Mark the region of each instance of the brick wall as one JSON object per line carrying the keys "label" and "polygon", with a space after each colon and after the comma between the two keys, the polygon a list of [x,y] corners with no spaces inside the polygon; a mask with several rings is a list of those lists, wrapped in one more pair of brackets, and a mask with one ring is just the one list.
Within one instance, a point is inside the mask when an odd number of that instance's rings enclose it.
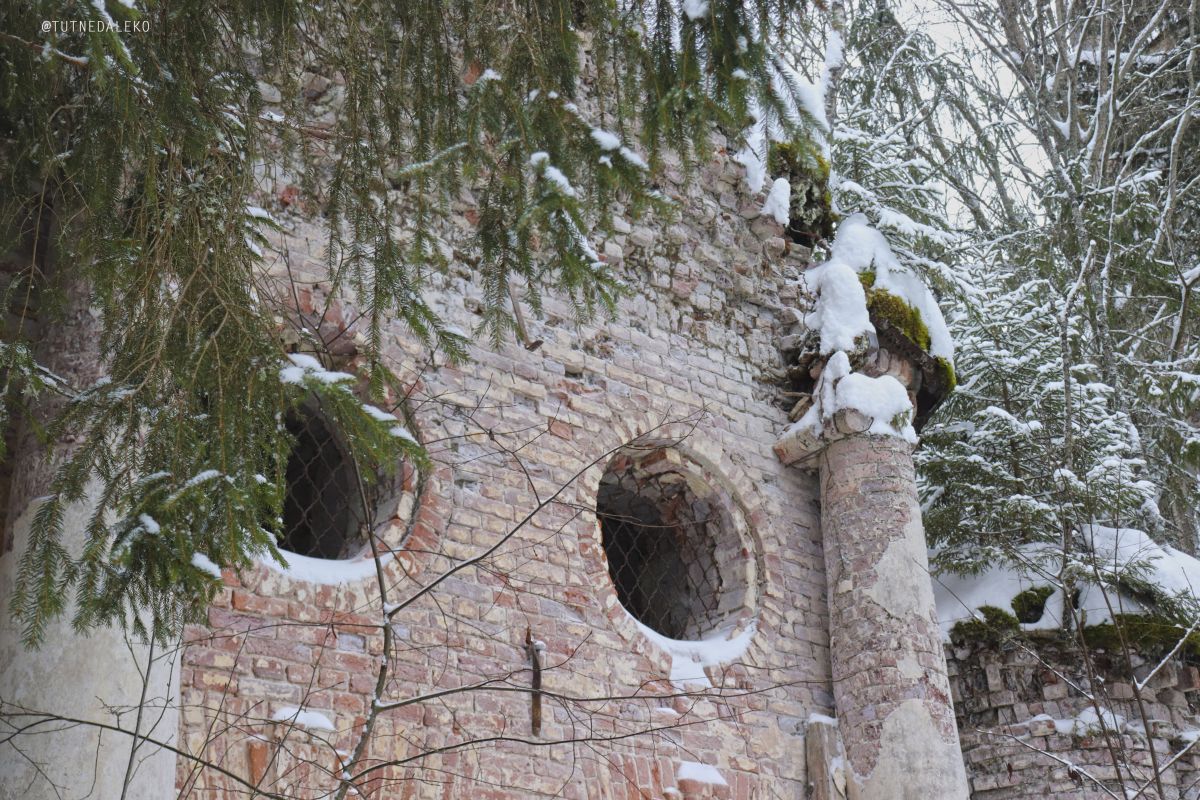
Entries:
{"label": "brick wall", "polygon": [[[677,164],[664,188],[681,202],[680,222],[632,221],[617,210],[614,235],[597,247],[633,288],[614,320],[575,325],[570,308],[551,298],[529,334],[545,343],[533,353],[514,343],[474,349],[469,363],[454,368],[428,358],[399,324],[385,331],[389,361],[410,385],[409,409],[437,467],[411,490],[419,496],[382,537],[397,554],[385,567],[390,601],[403,599],[455,563],[493,546],[560,485],[559,501],[537,512],[491,557],[458,573],[392,618],[396,649],[387,655],[393,678],[382,696],[392,701],[495,677],[516,688],[530,685],[526,637],[543,642],[543,689],[584,703],[544,696],[540,736],[530,732],[531,698],[528,693],[480,690],[416,703],[381,714],[368,763],[386,764],[357,784],[370,797],[804,797],[803,726],[810,712],[831,712],[824,577],[813,478],[781,466],[770,449],[787,418],[773,403],[780,360],[775,337],[782,308],[797,304],[793,278],[809,254],[786,243],[774,223],[755,219],[761,200],[745,193],[741,169],[720,152],[685,186]],[[371,704],[382,646],[379,588],[370,573],[337,586],[315,583],[262,567],[227,580],[206,625],[189,628],[182,660],[181,744],[187,751],[260,785],[315,796],[332,785]],[[738,630],[756,630],[739,662],[708,667],[709,688],[670,685],[670,655],[640,632],[619,604],[604,561],[594,507],[606,453],[649,430],[659,444],[675,446],[746,522],[744,559],[754,561],[757,586]],[[302,311],[320,311],[324,276],[319,227],[298,213],[294,187],[280,183],[262,201],[283,224],[278,246],[298,281]],[[469,331],[478,320],[482,292],[458,263],[428,294],[449,321]],[[197,773],[180,758],[176,783],[189,796],[206,796],[237,783],[213,769]],[[473,214],[466,194],[443,233],[448,248],[463,247]],[[289,706],[322,712],[336,731],[270,721]],[[703,780],[707,771],[679,767],[685,762],[714,766],[726,785]],[[461,742],[497,736],[505,740],[463,747]],[[353,308],[342,308],[340,321],[354,320]]]}
{"label": "brick wall", "polygon": [[[1091,681],[1078,653],[1051,640],[1033,643],[1033,649],[957,646],[946,649],[964,754],[974,800],[1009,800],[1046,797],[1103,798],[1122,796],[1120,786],[1137,791],[1152,776],[1151,746],[1162,770],[1166,800],[1200,798],[1200,752],[1189,752],[1167,766],[1189,743],[1183,732],[1200,728],[1196,715],[1200,675],[1194,667],[1172,662],[1156,674],[1142,691],[1145,714],[1140,713],[1131,684],[1134,677],[1146,678],[1157,662],[1137,659],[1133,674],[1102,652],[1095,655],[1097,680]],[[1093,706],[1085,693],[1095,695],[1101,707],[1125,718],[1107,737],[1097,726],[1055,724],[1055,720],[1072,720]],[[1155,798],[1159,795],[1152,785],[1142,797]],[[1082,771],[1102,782],[1107,791],[1088,778]]]}

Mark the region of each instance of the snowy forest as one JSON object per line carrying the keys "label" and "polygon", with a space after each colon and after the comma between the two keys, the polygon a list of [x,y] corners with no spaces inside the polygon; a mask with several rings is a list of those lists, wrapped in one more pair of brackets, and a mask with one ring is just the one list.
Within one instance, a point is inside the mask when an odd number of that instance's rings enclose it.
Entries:
{"label": "snowy forest", "polygon": [[[400,320],[431,365],[462,365],[512,343],[534,353],[550,306],[564,302],[574,315],[559,326],[623,320],[623,302],[643,289],[607,255],[615,213],[664,226],[690,212],[665,190],[670,175],[694,182],[715,153],[736,163],[752,215],[777,224],[814,265],[836,260],[835,244],[856,228],[877,230],[885,244],[856,269],[864,287],[913,280],[911,336],[942,363],[951,392],[925,421],[913,455],[938,609],[960,623],[947,638],[1016,641],[1047,634],[1087,657],[1101,637],[1131,667],[1200,653],[1200,407],[1200,0],[682,0],[310,3],[306,2],[31,2],[0,7],[0,244],[7,315],[0,348],[5,452],[33,443],[46,451],[37,506],[10,586],[0,582],[5,619],[28,649],[54,647],[53,623],[66,619],[79,634],[110,627],[168,649],[224,590],[222,579],[268,558],[287,565],[279,547],[295,434],[281,421],[316,397],[367,483],[397,481],[397,463],[432,472],[440,442],[423,441],[405,415],[411,385],[388,354],[390,322]],[[319,221],[328,296],[358,309],[352,375],[314,328],[288,322],[263,275],[286,208]],[[85,317],[103,363],[95,381],[79,386],[43,357],[46,326]],[[474,329],[455,325],[430,298],[463,263],[484,297]],[[1092,773],[1078,779],[1108,797],[1167,796],[1158,764],[1120,791]],[[376,716],[407,702],[384,703],[386,657],[371,713],[341,772],[358,774]],[[383,599],[385,652],[393,646],[390,620],[443,579],[403,601]],[[81,549],[66,544],[73,507],[88,502]],[[794,318],[813,322],[813,294],[800,277]],[[442,234],[471,205],[469,233],[455,242]],[[279,208],[264,208],[265,186],[292,186]],[[1117,782],[1136,772],[1110,744]],[[359,794],[349,776],[328,797]],[[1114,725],[1094,699],[1100,729]],[[0,748],[20,725],[6,721]]]}

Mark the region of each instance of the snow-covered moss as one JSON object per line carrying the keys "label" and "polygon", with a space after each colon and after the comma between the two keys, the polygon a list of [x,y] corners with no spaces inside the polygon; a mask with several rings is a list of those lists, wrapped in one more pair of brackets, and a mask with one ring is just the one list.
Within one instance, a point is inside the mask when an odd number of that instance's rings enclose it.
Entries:
{"label": "snow-covered moss", "polygon": [[922,319],[919,311],[899,297],[884,289],[873,288],[866,293],[867,306],[873,321],[885,320],[902,333],[912,342],[928,353],[931,341],[929,329]]}
{"label": "snow-covered moss", "polygon": [[813,142],[771,142],[767,164],[770,175],[786,177],[789,183],[790,197],[788,232],[795,241],[808,246],[832,236],[836,217],[832,209],[832,196],[829,185],[831,171],[829,161]]}
{"label": "snow-covered moss", "polygon": [[894,436],[916,443],[913,422],[916,415],[906,386],[890,374],[877,377],[854,373],[851,365],[876,345],[878,332],[891,329],[934,358],[940,376],[933,389],[952,388],[955,382],[952,363],[953,346],[938,304],[918,276],[900,266],[882,235],[868,224],[864,216],[856,213],[843,222],[832,245],[830,259],[805,273],[808,287],[816,296],[814,308],[805,318],[805,325],[819,335],[819,353],[828,357],[814,394],[812,405],[786,435],[797,435],[801,429],[818,438],[837,412],[851,408],[869,419],[867,432]]}
{"label": "snow-covered moss", "polygon": [[[872,227],[864,214],[853,214],[841,222],[832,248],[831,261],[839,261],[855,269],[869,294],[884,292],[876,302],[887,318],[903,330],[912,332],[911,339],[922,346],[930,355],[952,361],[954,353],[953,343],[943,316],[934,296],[919,276],[899,263],[883,235]],[[888,299],[887,295],[896,298],[900,303]],[[902,306],[912,308],[911,313]]]}

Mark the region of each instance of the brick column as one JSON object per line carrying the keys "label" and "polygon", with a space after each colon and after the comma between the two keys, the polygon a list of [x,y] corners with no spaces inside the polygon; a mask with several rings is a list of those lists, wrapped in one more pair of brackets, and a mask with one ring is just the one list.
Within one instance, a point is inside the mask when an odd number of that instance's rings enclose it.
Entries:
{"label": "brick column", "polygon": [[833,686],[839,725],[861,800],[965,800],[968,792],[929,573],[925,538],[917,497],[910,443],[896,437],[842,432],[862,429],[841,418],[836,431],[827,431],[819,461],[824,549],[827,574]]}

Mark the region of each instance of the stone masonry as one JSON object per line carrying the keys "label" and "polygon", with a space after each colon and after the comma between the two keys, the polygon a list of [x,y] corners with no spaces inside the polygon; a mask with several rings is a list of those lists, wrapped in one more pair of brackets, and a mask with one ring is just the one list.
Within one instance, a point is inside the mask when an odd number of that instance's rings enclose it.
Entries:
{"label": "stone masonry", "polygon": [[[1122,659],[1110,659],[1101,651],[1091,655],[1100,681],[1092,682],[1076,651],[1049,637],[1030,648],[960,642],[946,649],[972,797],[981,800],[1011,800],[1049,797],[1110,798],[1124,787],[1148,785],[1152,770],[1151,747],[1161,770],[1165,800],[1196,800],[1200,795],[1200,754],[1187,749],[1199,727],[1200,671],[1173,658],[1149,678],[1149,671],[1158,665],[1158,659],[1140,660],[1132,676],[1119,666]],[[1093,693],[1101,708],[1113,713],[1108,734],[1087,721],[1096,708],[1084,692]],[[1133,679],[1148,680],[1141,690],[1144,716],[1134,696]],[[1157,788],[1150,783],[1141,797],[1158,798]]]}
{"label": "stone masonry", "polygon": [[[288,570],[266,560],[239,575],[228,569],[205,623],[189,626],[178,649],[156,654],[148,735],[178,750],[158,750],[129,797],[330,797],[339,787],[369,798],[568,798],[813,798],[961,800],[967,791],[934,611],[908,442],[865,434],[853,415],[843,415],[805,472],[777,458],[774,447],[790,418],[779,406],[785,370],[780,335],[802,315],[802,275],[812,256],[761,211],[725,141],[687,179],[669,156],[659,189],[679,206],[677,219],[633,219],[618,205],[597,252],[631,289],[614,318],[578,323],[567,303],[549,296],[519,342],[475,346],[464,364],[451,365],[396,321],[384,326],[385,360],[402,381],[386,404],[427,447],[434,466],[419,472],[407,463],[375,509],[371,554],[336,561],[290,556]],[[657,496],[692,505],[686,516],[713,537],[710,615],[678,624],[689,642],[669,641],[638,624],[618,599],[595,511],[606,468],[628,456],[642,474],[657,468]],[[354,372],[364,331],[352,296],[331,303],[319,199],[279,171],[255,200],[278,222],[261,288],[278,302],[278,327],[293,350],[324,356],[327,368]],[[108,637],[84,641],[59,626],[51,653],[23,654],[6,616],[0,642],[4,700],[36,706],[55,700],[83,718],[112,723],[111,709],[135,704],[139,663],[151,655]],[[477,198],[463,188],[436,232],[450,269],[431,277],[426,296],[448,324],[475,331],[485,304],[472,264]],[[97,740],[68,732],[42,736],[37,759],[54,763],[56,779],[78,773],[96,755]],[[83,308],[53,339],[85,385],[102,373],[100,356],[73,342],[94,342]],[[0,752],[0,798],[49,798],[56,793],[18,754]],[[9,584],[40,491],[30,483],[13,494],[14,551],[0,556],[0,588]],[[92,790],[95,796],[118,797],[128,746],[109,743]],[[874,357],[915,395],[917,369],[881,350]],[[42,457],[31,444],[18,453],[17,469]],[[644,519],[679,520],[678,509],[659,509]],[[338,111],[313,108],[318,127]],[[665,491],[668,481],[686,481],[688,492]]]}
{"label": "stone masonry", "polygon": [[802,424],[791,427],[774,448],[781,461],[818,474],[829,611],[831,667],[838,727],[850,773],[845,776],[847,797],[865,800],[916,800],[930,797],[963,800],[968,794],[929,571],[927,550],[917,493],[911,443],[896,420],[876,420],[854,406],[826,407],[854,367],[875,386],[908,394],[909,417],[925,418],[947,389],[927,380],[929,356],[884,320],[871,319],[878,337],[865,338],[855,354],[802,352],[798,369],[809,374],[813,395],[803,394],[792,416],[810,407],[822,416],[819,429]]}
{"label": "stone masonry", "polygon": [[[758,214],[763,198],[746,192],[741,168],[721,148],[687,181],[675,163],[663,188],[680,206],[679,221],[633,220],[615,208],[613,231],[597,249],[632,288],[614,318],[577,324],[567,304],[548,297],[540,318],[528,320],[528,342],[474,347],[469,362],[452,367],[397,323],[384,330],[388,363],[405,384],[390,404],[429,449],[435,467],[420,474],[402,464],[399,483],[377,510],[375,533],[389,603],[417,598],[385,619],[374,560],[292,559],[288,571],[266,562],[239,575],[227,570],[206,624],[188,627],[180,650],[159,655],[158,702],[179,713],[173,791],[180,797],[243,796],[251,789],[293,797],[324,797],[336,788],[377,700],[396,705],[378,715],[352,782],[369,798],[574,798],[963,797],[962,769],[933,613],[908,443],[858,434],[829,439],[818,477],[782,464],[772,449],[789,416],[779,407],[780,333],[795,320],[809,251],[784,239],[782,228]],[[718,538],[715,616],[688,629],[688,636],[739,644],[707,659],[647,634],[617,600],[595,512],[604,469],[632,447],[638,459],[687,484]],[[321,226],[300,190],[281,175],[258,201],[281,225],[271,253],[282,330],[295,322],[328,345],[332,368],[353,371],[361,334],[352,300],[329,303]],[[434,277],[429,296],[447,322],[469,331],[480,319],[482,292],[467,261],[452,257],[450,272]],[[475,200],[464,191],[440,233],[446,254],[468,252]],[[79,712],[104,719],[103,703],[130,699],[101,680]],[[65,633],[59,657],[84,670],[97,658]],[[134,796],[165,798],[173,789],[159,785]],[[137,674],[115,656],[108,673]],[[13,649],[6,672],[16,676],[22,656]],[[378,686],[379,664],[387,658],[389,679]],[[11,697],[41,702],[14,684]],[[541,694],[530,694],[536,662]],[[42,796],[35,780],[22,798]],[[394,645],[384,652],[385,625]]]}

